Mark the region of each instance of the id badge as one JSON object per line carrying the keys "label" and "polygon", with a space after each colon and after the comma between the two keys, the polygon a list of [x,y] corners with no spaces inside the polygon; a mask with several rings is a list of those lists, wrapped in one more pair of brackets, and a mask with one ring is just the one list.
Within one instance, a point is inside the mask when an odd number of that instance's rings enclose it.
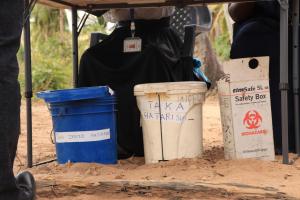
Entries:
{"label": "id badge", "polygon": [[139,52],[141,52],[142,48],[142,42],[141,38],[137,37],[133,37],[129,38],[126,38],[124,41],[124,53]]}

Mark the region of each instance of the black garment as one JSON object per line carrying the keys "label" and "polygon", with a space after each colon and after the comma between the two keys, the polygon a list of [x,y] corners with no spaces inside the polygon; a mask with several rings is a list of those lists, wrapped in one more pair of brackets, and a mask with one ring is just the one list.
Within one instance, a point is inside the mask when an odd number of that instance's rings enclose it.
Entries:
{"label": "black garment", "polygon": [[[279,22],[280,18],[279,7],[280,9],[279,4],[276,0],[272,0],[274,1],[259,1],[255,2],[255,5],[253,13],[249,18],[243,21],[234,24],[234,39],[237,32],[239,32],[239,34],[248,34],[249,36],[251,30],[251,34],[258,34],[259,32],[255,33],[256,30],[260,30],[255,27],[249,28],[249,24],[258,22],[263,26],[267,26],[268,29],[268,27],[274,31],[279,32]],[[266,32],[265,31],[263,27],[262,33]]]}
{"label": "black garment", "polygon": [[[279,89],[280,77],[280,47],[279,43],[280,39],[279,30],[279,5],[277,1],[271,1],[267,2],[256,2],[256,11],[252,17],[245,21],[234,25],[234,35],[230,58],[256,57],[261,56],[270,56],[269,74],[270,80],[270,88],[271,102],[273,126],[275,147],[276,153],[281,153],[282,146],[281,133],[281,94]],[[294,114],[292,90],[290,90],[289,95],[289,145],[290,151],[295,152],[295,147],[294,122],[293,112]],[[289,61],[290,65],[289,75],[291,81],[292,79],[292,65],[291,53]],[[290,80],[290,88],[292,88],[292,83]],[[291,42],[289,47],[292,47]],[[292,36],[290,31],[290,38]]]}
{"label": "black garment", "polygon": [[20,90],[18,80],[17,81],[19,70],[16,55],[19,48],[22,28],[23,9],[24,11],[23,0],[1,0],[0,3],[0,200],[17,199],[15,197],[19,195],[19,190],[17,187],[13,172],[13,167],[20,130]]}
{"label": "black garment", "polygon": [[257,17],[268,18],[269,18],[280,21],[278,20],[280,20],[279,6],[279,2],[278,4],[277,0],[272,0],[274,1],[259,1],[255,2],[255,9],[253,18]]}
{"label": "black garment", "polygon": [[179,37],[169,26],[169,18],[165,18],[160,20],[136,20],[136,36],[142,38],[142,52],[138,53],[123,53],[123,43],[124,39],[131,36],[128,22],[124,22],[120,23],[121,27],[117,28],[114,32],[99,44],[87,50],[83,55],[80,63],[79,82],[79,86],[85,86],[108,85],[115,91],[118,98],[118,116],[117,120],[118,140],[119,145],[128,152],[139,156],[143,156],[143,150],[142,131],[140,125],[140,116],[139,111],[136,105],[136,100],[133,93],[133,87],[138,84],[145,83],[161,82],[180,81],[186,81],[193,80],[192,66],[192,58],[181,59],[182,42]]}

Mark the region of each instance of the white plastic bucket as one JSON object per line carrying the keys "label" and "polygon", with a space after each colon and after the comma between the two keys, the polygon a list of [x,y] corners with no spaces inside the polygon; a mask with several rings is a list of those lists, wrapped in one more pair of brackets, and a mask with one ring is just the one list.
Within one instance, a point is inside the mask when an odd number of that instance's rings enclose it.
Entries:
{"label": "white plastic bucket", "polygon": [[136,85],[134,89],[134,93],[137,98],[137,104],[141,114],[141,123],[143,130],[143,135],[145,159],[146,164],[150,163],[181,158],[191,158],[201,156],[203,148],[202,137],[202,105],[204,101],[207,88],[205,82],[172,82],[170,83],[157,83]]}

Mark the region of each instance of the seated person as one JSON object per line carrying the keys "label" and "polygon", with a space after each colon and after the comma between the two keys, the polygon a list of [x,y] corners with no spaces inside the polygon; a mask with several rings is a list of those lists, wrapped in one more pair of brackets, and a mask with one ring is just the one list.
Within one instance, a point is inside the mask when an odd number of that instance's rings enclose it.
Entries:
{"label": "seated person", "polygon": [[106,21],[118,22],[117,28],[106,38],[100,43],[88,49],[82,56],[80,64],[79,77],[79,86],[83,87],[87,86],[108,85],[115,91],[118,98],[117,113],[117,126],[118,136],[119,158],[125,158],[132,155],[143,156],[143,145],[142,130],[140,126],[140,118],[139,111],[136,105],[136,100],[133,94],[133,89],[135,85],[143,83],[161,82],[184,81],[194,80],[192,69],[194,65],[183,65],[183,61],[181,54],[183,43],[177,34],[170,27],[170,16],[173,11],[173,7],[165,7],[161,8],[144,8],[134,9],[135,37],[139,37],[142,42],[142,47],[140,52],[124,52],[124,39],[132,37],[131,26],[131,17],[129,9],[118,9],[109,11],[105,16]]}
{"label": "seated person", "polygon": [[[274,0],[275,1],[266,1],[242,3],[233,3],[229,4],[229,14],[236,23],[234,25],[234,34],[230,57],[233,58],[254,57],[259,56],[270,56],[269,74],[270,78],[270,83],[271,103],[273,123],[275,150],[277,154],[281,153],[282,146],[281,133],[281,94],[279,89],[280,77],[280,62],[279,57],[280,48],[279,43],[280,39],[279,30],[279,22],[280,18],[279,13],[279,6],[278,2]],[[290,91],[289,104],[289,131],[289,145],[291,151],[295,151],[295,138],[293,130],[294,123],[293,120],[293,99]]]}

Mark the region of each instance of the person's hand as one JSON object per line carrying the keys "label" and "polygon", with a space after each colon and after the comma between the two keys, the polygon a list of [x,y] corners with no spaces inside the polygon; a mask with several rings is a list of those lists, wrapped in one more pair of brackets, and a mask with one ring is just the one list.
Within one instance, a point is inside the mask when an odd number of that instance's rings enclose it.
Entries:
{"label": "person's hand", "polygon": [[243,21],[247,19],[253,15],[255,6],[255,2],[249,2],[245,3],[229,3],[228,8],[229,13],[231,17],[235,22],[239,22]]}

